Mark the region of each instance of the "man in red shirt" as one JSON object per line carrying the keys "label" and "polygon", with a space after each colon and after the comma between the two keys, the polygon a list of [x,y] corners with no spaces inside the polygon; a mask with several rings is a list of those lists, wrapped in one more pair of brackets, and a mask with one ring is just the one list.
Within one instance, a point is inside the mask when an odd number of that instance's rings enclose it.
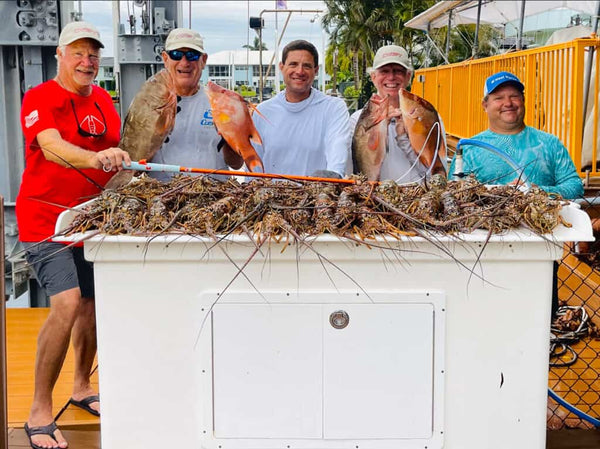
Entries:
{"label": "man in red shirt", "polygon": [[130,157],[118,147],[121,123],[108,92],[92,84],[99,70],[101,42],[98,30],[91,24],[84,22],[71,22],[61,31],[56,53],[59,68],[56,77],[28,91],[24,96],[21,113],[21,122],[26,144],[26,165],[16,203],[16,210],[20,239],[26,249],[27,260],[34,270],[39,283],[50,297],[50,313],[39,334],[35,370],[35,389],[32,407],[25,428],[33,448],[65,448],[68,444],[55,424],[52,413],[52,391],[61,369],[72,334],[75,357],[74,384],[71,403],[99,416],[99,398],[90,383],[90,374],[96,350],[93,268],[84,258],[81,246],[70,248],[47,239],[53,235],[57,217],[64,209],[75,206],[97,195],[113,174],[122,169],[122,163],[130,164]]}

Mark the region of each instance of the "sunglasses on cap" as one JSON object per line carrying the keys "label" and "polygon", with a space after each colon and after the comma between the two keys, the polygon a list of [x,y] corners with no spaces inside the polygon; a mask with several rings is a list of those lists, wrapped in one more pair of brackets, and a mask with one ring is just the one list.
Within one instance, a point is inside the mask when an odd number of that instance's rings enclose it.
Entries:
{"label": "sunglasses on cap", "polygon": [[199,60],[201,53],[196,50],[189,50],[185,51],[177,50],[171,50],[166,52],[170,58],[175,61],[179,61],[185,56],[187,60],[191,62]]}

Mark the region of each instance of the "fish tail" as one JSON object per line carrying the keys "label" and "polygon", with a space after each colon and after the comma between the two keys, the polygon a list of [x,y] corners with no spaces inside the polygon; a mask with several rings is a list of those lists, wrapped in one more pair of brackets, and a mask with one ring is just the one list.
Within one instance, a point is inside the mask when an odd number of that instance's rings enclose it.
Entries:
{"label": "fish tail", "polygon": [[256,157],[252,157],[248,160],[244,160],[248,168],[251,172],[257,172],[256,168],[260,167],[260,172],[264,174],[264,167],[261,159],[257,156]]}
{"label": "fish tail", "polygon": [[252,146],[248,145],[247,147],[241,149],[240,154],[244,160],[245,163],[249,170],[253,172],[257,170],[254,169],[260,166],[261,172],[264,172],[264,166],[262,161]]}

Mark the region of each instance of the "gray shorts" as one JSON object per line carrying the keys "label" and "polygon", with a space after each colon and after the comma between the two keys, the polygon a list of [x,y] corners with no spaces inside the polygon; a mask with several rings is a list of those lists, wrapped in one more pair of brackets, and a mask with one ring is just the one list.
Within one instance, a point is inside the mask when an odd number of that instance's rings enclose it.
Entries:
{"label": "gray shorts", "polygon": [[62,243],[48,242],[37,243],[29,242],[22,242],[25,249],[27,262],[33,269],[39,285],[51,296],[79,286],[83,298],[94,298],[94,285],[93,264],[85,260],[82,247],[68,247]]}

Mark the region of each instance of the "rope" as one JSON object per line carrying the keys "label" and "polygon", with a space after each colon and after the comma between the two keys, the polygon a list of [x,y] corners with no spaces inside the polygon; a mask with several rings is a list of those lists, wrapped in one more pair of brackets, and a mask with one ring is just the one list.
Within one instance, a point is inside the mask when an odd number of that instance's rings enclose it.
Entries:
{"label": "rope", "polygon": [[[557,309],[555,314],[557,318],[554,321],[551,327],[550,342],[550,366],[555,367],[566,367],[574,364],[577,360],[577,354],[570,346],[578,341],[588,333],[589,326],[588,325],[589,318],[584,306],[564,306]],[[566,330],[557,325],[558,320],[566,315],[569,311],[573,311],[574,319],[580,320],[576,330]],[[575,315],[579,310],[581,314],[580,318]]]}

